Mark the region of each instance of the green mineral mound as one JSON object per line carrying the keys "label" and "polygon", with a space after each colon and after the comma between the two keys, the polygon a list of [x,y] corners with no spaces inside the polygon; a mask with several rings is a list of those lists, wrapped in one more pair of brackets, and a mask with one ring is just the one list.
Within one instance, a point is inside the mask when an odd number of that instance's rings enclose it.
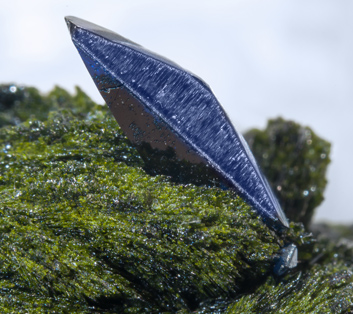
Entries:
{"label": "green mineral mound", "polygon": [[314,210],[319,206],[324,199],[324,192],[327,182],[326,177],[326,173],[329,162],[330,144],[315,134],[315,132],[308,127],[304,127],[294,122],[278,118],[269,121],[265,130],[261,130],[253,129],[246,133],[245,136],[253,153],[269,182],[288,218],[293,221],[298,222],[302,222],[304,226],[308,227],[314,214]]}
{"label": "green mineral mound", "polygon": [[[106,109],[93,103],[82,91],[73,96],[57,86],[49,95],[42,95],[36,89],[22,88],[23,93],[4,102],[9,93],[15,93],[21,88],[8,85],[0,87],[0,107],[6,106],[6,118],[0,131],[0,247],[0,312],[5,313],[277,313],[346,313],[353,310],[352,303],[352,250],[347,244],[338,244],[326,239],[317,241],[298,223],[292,223],[287,232],[279,236],[267,227],[250,207],[231,191],[222,190],[215,185],[198,185],[173,182],[169,176],[151,175],[145,171],[148,167],[128,140],[123,135],[114,119]],[[273,270],[280,248],[287,243],[295,243],[299,249],[299,266],[280,278],[273,275]],[[22,118],[17,107],[31,99],[36,95],[41,114],[38,118],[29,111]]]}
{"label": "green mineral mound", "polygon": [[53,90],[47,94],[42,94],[34,87],[27,87],[14,84],[4,84],[0,86],[0,127],[8,125],[17,125],[29,119],[44,121],[48,118],[48,114],[54,111],[66,109],[72,110],[75,115],[82,118],[97,105],[78,87],[76,87],[76,91],[74,95],[72,95],[65,90],[56,85]]}

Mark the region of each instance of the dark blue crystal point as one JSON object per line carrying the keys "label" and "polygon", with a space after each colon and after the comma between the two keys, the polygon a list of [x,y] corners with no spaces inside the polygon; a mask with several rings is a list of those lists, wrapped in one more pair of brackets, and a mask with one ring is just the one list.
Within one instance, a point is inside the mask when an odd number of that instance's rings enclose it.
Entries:
{"label": "dark blue crystal point", "polygon": [[73,17],[65,17],[74,43],[99,90],[125,134],[135,144],[148,143],[154,149],[164,150],[172,148],[179,159],[195,164],[202,163],[213,168],[224,181],[257,210],[267,223],[277,228],[288,227],[288,222],[266,180],[259,169],[255,160],[244,139],[236,130],[207,84],[198,77],[169,60],[150,51],[111,31],[86,21]]}

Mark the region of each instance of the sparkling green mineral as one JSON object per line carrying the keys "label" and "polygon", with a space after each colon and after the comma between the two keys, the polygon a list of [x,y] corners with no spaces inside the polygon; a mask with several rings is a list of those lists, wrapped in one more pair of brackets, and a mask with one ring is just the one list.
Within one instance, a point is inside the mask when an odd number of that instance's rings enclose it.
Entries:
{"label": "sparkling green mineral", "polygon": [[[0,313],[299,313],[348,313],[352,311],[352,269],[353,253],[348,244],[322,239],[316,240],[299,224],[292,223],[286,234],[278,238],[245,203],[232,192],[211,185],[174,183],[166,176],[154,176],[146,172],[147,166],[119,129],[115,121],[103,107],[93,105],[86,95],[75,102],[75,97],[56,87],[50,97],[36,92],[38,105],[47,103],[40,121],[34,115],[26,122],[0,128],[0,275]],[[272,276],[272,270],[280,249],[287,243],[294,243],[299,249],[299,266],[282,277]],[[7,109],[9,122],[20,116],[16,110]],[[65,95],[64,109],[58,111],[58,95]],[[25,96],[19,102],[30,101]]]}
{"label": "sparkling green mineral", "polygon": [[304,223],[305,227],[309,225],[315,209],[324,199],[324,192],[327,182],[326,177],[326,173],[329,162],[330,144],[318,136],[308,127],[304,127],[294,122],[279,119],[270,120],[265,130],[252,130],[245,134],[245,136],[259,164],[270,183],[277,196],[282,207],[290,220]]}

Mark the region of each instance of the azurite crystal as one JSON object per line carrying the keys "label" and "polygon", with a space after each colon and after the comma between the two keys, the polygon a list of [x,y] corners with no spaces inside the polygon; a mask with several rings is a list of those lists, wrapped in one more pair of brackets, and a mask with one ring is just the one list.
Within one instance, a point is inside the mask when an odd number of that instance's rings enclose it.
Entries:
{"label": "azurite crystal", "polygon": [[289,225],[277,200],[259,169],[253,156],[242,136],[237,132],[219,103],[206,83],[199,78],[167,59],[149,51],[111,31],[86,21],[73,17],[67,17],[66,21],[73,41],[99,90],[127,137],[138,146],[149,145],[152,149],[162,151],[172,149],[179,160],[195,164],[201,164],[211,167],[228,186],[236,191],[255,208],[268,224],[280,229]]}

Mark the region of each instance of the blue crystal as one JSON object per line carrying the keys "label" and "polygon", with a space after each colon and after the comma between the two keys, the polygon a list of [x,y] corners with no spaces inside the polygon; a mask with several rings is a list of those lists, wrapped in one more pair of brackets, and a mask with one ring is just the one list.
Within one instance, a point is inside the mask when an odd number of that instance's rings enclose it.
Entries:
{"label": "blue crystal", "polygon": [[164,150],[171,147],[179,158],[196,164],[203,163],[210,166],[260,214],[266,223],[278,229],[288,226],[288,222],[277,200],[260,170],[245,140],[236,130],[225,112],[207,84],[193,74],[171,61],[146,49],[139,45],[111,31],[89,22],[73,17],[65,17],[73,42],[104,99],[124,132],[131,141],[138,144],[147,142],[154,148]]}
{"label": "blue crystal", "polygon": [[284,275],[289,269],[293,269],[297,266],[298,252],[297,248],[294,244],[290,244],[282,248],[279,256],[276,262],[273,270],[275,275],[280,276]]}

